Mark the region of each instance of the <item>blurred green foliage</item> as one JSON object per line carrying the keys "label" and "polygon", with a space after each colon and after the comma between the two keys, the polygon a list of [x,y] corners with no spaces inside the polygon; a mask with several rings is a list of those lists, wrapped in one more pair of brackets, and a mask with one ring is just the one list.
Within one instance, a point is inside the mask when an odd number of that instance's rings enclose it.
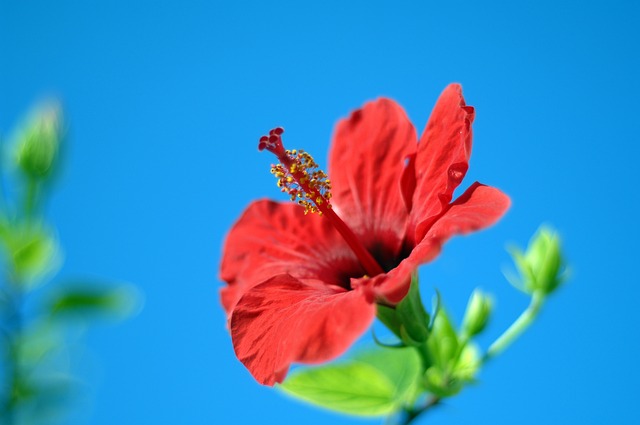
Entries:
{"label": "blurred green foliage", "polygon": [[6,425],[21,425],[62,423],[80,383],[73,375],[73,365],[69,362],[70,338],[71,334],[100,318],[125,317],[134,310],[137,298],[132,286],[78,279],[66,282],[52,280],[62,264],[62,254],[54,226],[46,221],[43,207],[52,185],[59,163],[61,147],[64,142],[64,127],[61,108],[56,102],[49,102],[35,109],[25,123],[6,144],[1,138],[0,153],[0,347],[2,368],[0,372],[0,423]]}

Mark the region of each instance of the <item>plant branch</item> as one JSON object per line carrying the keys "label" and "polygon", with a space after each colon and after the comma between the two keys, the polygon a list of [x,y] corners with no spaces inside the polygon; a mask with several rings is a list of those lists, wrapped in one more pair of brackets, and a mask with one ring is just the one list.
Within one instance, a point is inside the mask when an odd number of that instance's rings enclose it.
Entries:
{"label": "plant branch", "polygon": [[405,413],[398,425],[407,425],[411,423],[424,413],[430,410],[434,407],[439,404],[441,400],[439,397],[434,396],[429,399],[421,406],[410,409],[405,410]]}
{"label": "plant branch", "polygon": [[518,318],[489,348],[483,358],[483,362],[487,361],[501,353],[519,337],[534,321],[541,309],[544,303],[545,297],[543,293],[539,291],[533,293],[528,307]]}

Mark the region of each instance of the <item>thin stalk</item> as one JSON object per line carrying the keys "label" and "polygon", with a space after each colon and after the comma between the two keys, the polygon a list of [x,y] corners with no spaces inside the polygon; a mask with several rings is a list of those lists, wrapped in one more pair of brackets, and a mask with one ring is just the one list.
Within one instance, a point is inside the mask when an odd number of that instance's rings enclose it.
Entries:
{"label": "thin stalk", "polygon": [[24,202],[24,214],[27,219],[31,218],[36,207],[38,185],[35,179],[30,177],[27,182],[27,185]]}
{"label": "thin stalk", "polygon": [[495,341],[488,349],[483,359],[483,363],[487,361],[501,353],[519,337],[533,322],[539,313],[544,303],[545,298],[543,293],[539,292],[534,292],[531,298],[530,304],[527,308],[509,328],[499,337]]}
{"label": "thin stalk", "polygon": [[4,174],[2,167],[4,163],[4,139],[0,136],[0,207],[4,208],[7,203]]}
{"label": "thin stalk", "polygon": [[5,380],[4,387],[5,391],[3,395],[5,399],[2,402],[2,409],[0,418],[4,420],[3,424],[11,425],[16,422],[16,412],[18,394],[22,381],[22,374],[16,356],[17,341],[20,339],[23,327],[22,306],[22,294],[19,288],[9,282],[6,289],[5,315],[4,320],[5,328],[3,333],[4,339],[4,351]]}
{"label": "thin stalk", "polygon": [[419,417],[439,404],[441,400],[439,397],[433,396],[426,401],[423,405],[415,408],[405,410],[404,415],[397,425],[408,425],[410,424]]}

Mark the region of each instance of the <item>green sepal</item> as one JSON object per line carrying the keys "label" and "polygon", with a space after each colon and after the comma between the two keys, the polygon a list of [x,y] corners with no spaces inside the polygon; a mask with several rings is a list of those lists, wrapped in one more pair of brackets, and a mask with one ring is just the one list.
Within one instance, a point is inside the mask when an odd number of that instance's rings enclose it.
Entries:
{"label": "green sepal", "polygon": [[431,335],[427,343],[432,362],[431,366],[427,370],[424,375],[423,385],[430,392],[439,397],[450,397],[460,392],[467,383],[474,381],[477,372],[481,364],[477,348],[473,345],[467,343],[457,335],[456,331],[445,310],[441,308],[435,320]]}
{"label": "green sepal", "polygon": [[449,369],[455,360],[459,350],[459,340],[455,329],[449,318],[447,312],[442,307],[434,321],[434,325],[429,340],[427,344],[431,358],[433,364],[445,369]]}
{"label": "green sepal", "polygon": [[400,341],[396,343],[386,343],[381,341],[377,336],[375,332],[374,328],[371,329],[372,335],[372,337],[377,346],[384,348],[388,348],[392,349],[399,348],[404,348],[408,346],[404,343],[405,342]]}
{"label": "green sepal", "polygon": [[377,318],[392,332],[400,339],[400,330],[402,323],[399,318],[396,309],[384,305],[378,304],[377,307]]}
{"label": "green sepal", "polygon": [[429,331],[430,317],[424,307],[420,296],[418,279],[417,274],[413,274],[409,290],[406,296],[396,307],[397,318],[400,323],[399,336],[405,344],[412,346],[420,346],[429,338]]}
{"label": "green sepal", "polygon": [[435,296],[433,301],[432,314],[430,322],[428,326],[429,332],[432,330],[435,322],[436,317],[437,317],[440,310],[442,304],[441,299],[441,295],[438,289],[436,287],[435,292]]}

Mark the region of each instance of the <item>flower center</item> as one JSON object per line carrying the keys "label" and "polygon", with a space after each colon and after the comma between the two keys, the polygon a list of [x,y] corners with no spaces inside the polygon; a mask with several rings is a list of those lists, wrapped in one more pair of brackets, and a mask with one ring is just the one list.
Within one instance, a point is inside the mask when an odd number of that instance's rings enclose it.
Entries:
{"label": "flower center", "polygon": [[305,214],[316,213],[328,219],[345,240],[358,259],[368,276],[372,277],[385,272],[364,246],[354,233],[346,224],[333,210],[330,202],[331,196],[331,183],[324,171],[320,170],[310,154],[301,150],[285,150],[282,141],[283,128],[278,127],[271,130],[268,135],[260,138],[258,147],[261,151],[265,149],[273,153],[278,158],[279,164],[273,165],[270,172],[278,179],[277,183],[281,191],[289,194],[292,201],[297,201],[304,209]]}

